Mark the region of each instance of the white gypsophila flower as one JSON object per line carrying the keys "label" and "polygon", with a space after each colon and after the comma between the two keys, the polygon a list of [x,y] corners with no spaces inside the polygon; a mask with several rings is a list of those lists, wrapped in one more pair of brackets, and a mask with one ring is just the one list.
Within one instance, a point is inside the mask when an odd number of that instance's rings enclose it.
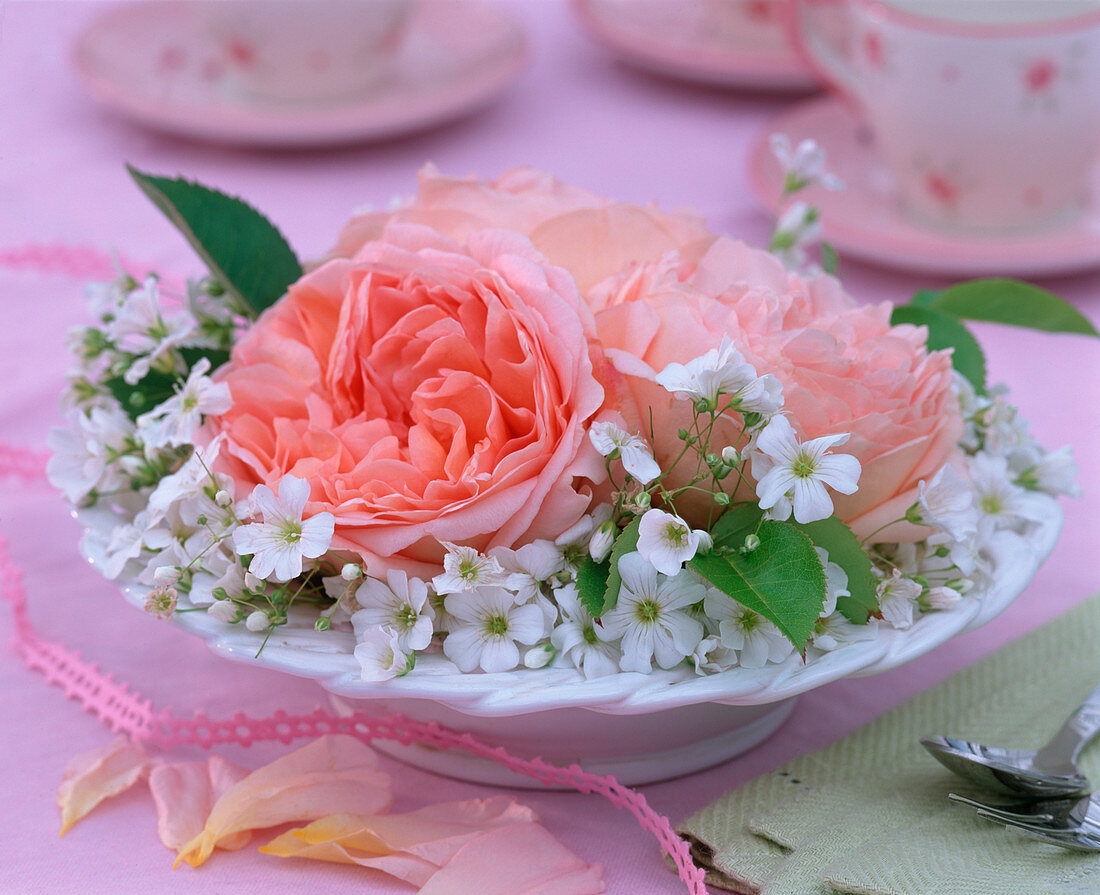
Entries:
{"label": "white gypsophila flower", "polygon": [[[833,512],[833,503],[826,490],[826,486],[843,494],[852,494],[857,490],[861,467],[859,461],[851,455],[829,453],[830,448],[847,442],[849,434],[823,436],[803,443],[798,442],[790,422],[784,416],[774,416],[758,435],[752,457],[752,471],[757,480],[756,490],[762,510],[782,509],[788,500],[796,521],[806,523],[828,518]],[[788,518],[770,513],[768,518]]]}
{"label": "white gypsophila flower", "polygon": [[120,575],[128,562],[139,557],[144,549],[159,551],[169,546],[173,542],[171,532],[159,526],[161,520],[146,510],[138,513],[130,523],[116,526],[111,532],[105,551],[106,557],[102,567],[104,576],[112,580]]}
{"label": "white gypsophila flower", "polygon": [[799,201],[793,203],[780,215],[768,248],[789,270],[798,270],[805,266],[807,261],[806,247],[820,240],[822,230],[819,211],[816,207]]}
{"label": "white gypsophila flower", "polygon": [[815,545],[814,549],[822,565],[826,580],[826,595],[820,617],[824,618],[835,612],[838,598],[842,596],[850,596],[847,574],[840,565],[830,561],[828,553],[825,549]]}
{"label": "white gypsophila flower", "polygon": [[979,538],[984,541],[997,529],[1017,530],[1028,521],[1041,521],[1048,511],[1045,499],[1014,484],[1009,473],[1005,457],[981,452],[970,458],[969,471],[978,517]]}
{"label": "white gypsophila flower", "polygon": [[[926,541],[928,551],[946,550],[946,560],[958,569],[962,575],[976,580],[985,578],[991,570],[989,559],[983,555],[981,549],[984,539],[975,536],[959,542],[946,533],[937,532],[930,536]],[[912,570],[902,567],[903,572],[920,572],[924,566],[920,566]]]}
{"label": "white gypsophila flower", "polygon": [[433,578],[432,585],[436,593],[443,595],[471,590],[484,586],[504,586],[507,578],[507,573],[495,558],[481,554],[476,549],[447,542],[439,542],[448,550],[443,561],[444,573]]}
{"label": "white gypsophila flower", "polygon": [[737,651],[740,666],[747,668],[760,668],[769,663],[781,662],[793,652],[794,646],[773,623],[714,588],[707,587],[704,602],[704,609],[707,615],[718,622],[720,642],[725,646]]}
{"label": "white gypsophila flower", "polygon": [[195,446],[186,461],[175,472],[161,478],[149,497],[149,506],[164,513],[181,502],[203,498],[211,501],[216,518],[230,512],[230,507],[223,507],[210,498],[209,492],[216,494],[218,490],[226,490],[231,496],[235,487],[233,481],[228,475],[210,473],[226,437],[220,434],[204,447]]}
{"label": "white gypsophila flower", "polygon": [[673,577],[679,572],[685,562],[693,558],[701,548],[710,548],[710,538],[706,532],[692,529],[682,518],[655,508],[647,511],[641,518],[638,530],[637,552],[658,571]]}
{"label": "white gypsophila flower", "polygon": [[720,345],[685,364],[671,363],[655,376],[655,381],[678,398],[703,403],[712,410],[718,407],[720,394],[730,395],[736,405],[760,400],[769,387],[757,375],[755,369],[734,346],[728,335],[723,335]]}
{"label": "white gypsophila flower", "polygon": [[138,417],[137,424],[140,436],[146,445],[157,448],[183,445],[192,443],[205,415],[215,415],[225,413],[233,404],[227,383],[215,383],[206,374],[212,365],[206,357],[199,360],[191,370],[187,379],[175,395],[152,410]]}
{"label": "white gypsophila flower", "polygon": [[184,342],[194,332],[195,322],[185,314],[166,318],[161,312],[159,301],[159,283],[152,277],[128,294],[123,304],[117,308],[108,328],[108,334],[118,349],[136,357],[122,378],[130,385],[134,385],[147,375],[153,364],[169,351]]}
{"label": "white gypsophila flower", "polygon": [[231,553],[226,541],[222,542],[203,553],[200,560],[191,566],[191,582],[187,597],[193,605],[208,605],[215,601],[214,589],[223,586],[228,593],[230,588],[224,586],[223,581],[235,584],[238,579],[243,583],[244,570],[235,554]]}
{"label": "white gypsophila flower", "polygon": [[429,602],[426,583],[417,578],[409,578],[403,570],[389,569],[384,583],[376,578],[364,578],[354,596],[362,608],[350,618],[357,633],[368,627],[380,627],[396,632],[402,650],[407,652],[425,649],[430,644],[434,630],[433,625],[434,613]]}
{"label": "white gypsophila flower", "polygon": [[784,400],[781,382],[773,374],[764,374],[736,395],[735,409],[743,413],[756,413],[765,418],[769,418],[779,412],[784,407]]}
{"label": "white gypsophila flower", "polygon": [[1050,495],[1061,495],[1080,497],[1082,492],[1077,482],[1079,470],[1073,456],[1073,446],[1066,445],[1053,452],[1045,452],[1036,442],[1013,451],[1008,457],[1008,467],[1015,477],[1015,483],[1026,489],[1040,491]]}
{"label": "white gypsophila flower", "polygon": [[980,448],[982,439],[981,428],[978,423],[981,412],[988,404],[988,400],[978,395],[972,383],[964,376],[957,371],[953,371],[952,390],[958,400],[960,415],[964,423],[964,428],[958,444],[968,452],[974,452]]}
{"label": "white gypsophila flower", "polygon": [[705,589],[690,573],[681,572],[673,577],[662,575],[638,553],[631,553],[620,558],[618,565],[622,583],[615,607],[602,617],[602,625],[595,628],[597,636],[606,641],[620,640],[621,657],[620,668],[625,671],[651,672],[654,660],[661,668],[672,668],[692,653],[704,634],[702,625],[684,609],[703,599]]}
{"label": "white gypsophila flower", "polygon": [[810,186],[819,185],[830,190],[843,190],[843,184],[839,177],[826,171],[826,154],[824,148],[811,138],[802,139],[793,149],[789,138],[785,133],[772,133],[769,139],[769,145],[774,156],[779,162],[784,174],[784,192],[788,195]]}
{"label": "white gypsophila flower", "polygon": [[963,595],[956,589],[946,585],[938,585],[929,588],[924,592],[921,599],[932,610],[945,610],[951,608],[961,601]]}
{"label": "white gypsophila flower", "polygon": [[176,608],[178,597],[178,592],[173,586],[166,584],[154,588],[149,592],[144,603],[144,611],[161,620],[167,620],[171,618]]}
{"label": "white gypsophila flower", "polygon": [[504,586],[516,594],[520,602],[526,602],[542,594],[542,586],[565,569],[565,559],[561,550],[555,543],[542,539],[537,539],[515,550],[504,547],[493,548],[490,552],[490,556],[496,559],[506,574]]}
{"label": "white gypsophila flower", "polygon": [[980,420],[984,428],[983,451],[995,454],[1007,454],[1020,447],[1029,444],[1032,440],[1028,430],[1028,423],[1020,416],[1016,407],[1006,400],[1007,387],[1001,385],[989,390],[989,402],[980,413]]}
{"label": "white gypsophila flower", "polygon": [[912,579],[902,575],[898,569],[894,569],[891,575],[878,583],[877,592],[880,611],[884,620],[897,629],[907,629],[913,625],[918,600],[922,591],[921,585]]}
{"label": "white gypsophila flower", "polygon": [[531,645],[543,639],[547,632],[544,613],[541,608],[533,603],[519,604],[511,592],[499,586],[486,586],[473,590],[465,590],[449,593],[445,599],[446,610],[450,615],[450,630],[443,642],[443,653],[465,673],[479,668],[490,673],[514,669],[521,659],[517,643]]}
{"label": "white gypsophila flower", "polygon": [[286,582],[301,574],[304,560],[320,557],[328,550],[334,531],[334,516],[327,512],[317,513],[307,519],[302,517],[310,495],[310,486],[307,480],[288,474],[279,479],[278,496],[266,485],[256,485],[250,499],[262,517],[262,522],[243,525],[233,530],[234,547],[239,555],[253,554],[248,570],[258,578]]}
{"label": "white gypsophila flower", "polygon": [[52,485],[60,490],[70,502],[77,503],[94,490],[116,490],[124,484],[126,478],[133,470],[129,464],[139,462],[141,458],[130,458],[126,456],[133,446],[134,426],[130,419],[118,408],[93,407],[87,414],[76,410],[70,417],[71,428],[55,428],[50,431],[47,442],[52,451],[46,467],[47,476]]}
{"label": "white gypsophila flower", "polygon": [[912,520],[919,524],[928,525],[945,532],[959,542],[971,537],[977,532],[977,513],[974,507],[973,494],[969,485],[950,465],[944,465],[927,484],[922,479],[918,484],[918,498]]}
{"label": "white gypsophila flower", "polygon": [[411,668],[413,656],[403,645],[398,632],[377,628],[370,628],[359,634],[359,641],[354,649],[354,656],[360,664],[361,671],[360,678],[366,681],[378,681],[389,680],[407,673]]}
{"label": "white gypsophila flower", "polygon": [[858,625],[853,623],[837,611],[817,620],[809,645],[822,652],[830,652],[853,643],[872,640],[877,636],[878,620],[871,617],[866,624]]}
{"label": "white gypsophila flower", "polygon": [[720,672],[734,666],[739,662],[737,652],[722,643],[719,637],[711,635],[704,638],[696,647],[691,656],[696,673],[701,675]]}
{"label": "white gypsophila flower", "polygon": [[594,447],[601,456],[620,459],[626,472],[643,484],[647,484],[660,475],[661,471],[648,444],[640,436],[628,433],[613,422],[594,422],[589,429],[589,437]]}
{"label": "white gypsophila flower", "polygon": [[561,610],[562,620],[551,632],[551,642],[562,659],[580,670],[587,680],[619,672],[621,653],[613,643],[605,642],[596,634],[596,621],[581,602],[575,584],[566,584],[554,590],[554,597]]}

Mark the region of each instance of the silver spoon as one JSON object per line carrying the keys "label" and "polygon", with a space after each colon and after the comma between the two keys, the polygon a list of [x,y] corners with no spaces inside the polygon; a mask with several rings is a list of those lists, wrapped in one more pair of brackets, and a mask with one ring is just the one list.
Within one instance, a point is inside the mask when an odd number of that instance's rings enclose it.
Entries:
{"label": "silver spoon", "polygon": [[939,736],[922,738],[920,742],[938,761],[953,772],[989,790],[1009,794],[1023,794],[1035,797],[1058,797],[1086,791],[1091,788],[1089,781],[1077,768],[1076,761],[1083,748],[1100,730],[1100,686],[1098,686],[1075,711],[1047,745],[1036,751],[1006,749],[978,744],[964,740]]}

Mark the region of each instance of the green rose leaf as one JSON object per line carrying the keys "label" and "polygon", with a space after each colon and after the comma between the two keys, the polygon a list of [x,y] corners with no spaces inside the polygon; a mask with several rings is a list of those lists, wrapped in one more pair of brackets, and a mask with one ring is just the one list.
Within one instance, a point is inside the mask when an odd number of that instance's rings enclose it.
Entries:
{"label": "green rose leaf", "polygon": [[715,548],[737,549],[743,544],[745,536],[755,529],[763,514],[758,504],[752,503],[731,505],[712,527],[710,532]]}
{"label": "green rose leaf", "polygon": [[857,624],[865,624],[870,614],[878,610],[876,580],[872,574],[870,558],[850,528],[834,516],[816,522],[797,525],[801,530],[806,533],[814,544],[828,551],[829,560],[840,566],[848,576],[848,588],[850,596],[838,598],[837,609],[848,619]]}
{"label": "green rose leaf", "polygon": [[598,612],[592,612],[594,617],[600,617],[615,606],[617,601],[622,582],[618,567],[619,559],[627,553],[633,552],[636,548],[639,536],[640,516],[635,516],[617,537],[608,560],[609,568],[603,600]]}
{"label": "green rose leaf", "polygon": [[1046,290],[1028,283],[1010,279],[980,279],[959,284],[941,291],[931,305],[938,310],[961,318],[1019,326],[1054,333],[1071,333],[1095,336],[1100,335],[1091,322],[1069,303]]}
{"label": "green rose leaf", "polygon": [[905,324],[922,325],[928,328],[928,350],[953,349],[952,362],[955,369],[969,380],[979,394],[985,394],[986,365],[984,355],[976,339],[959,320],[935,306],[905,305],[894,308],[891,318],[891,325]]}
{"label": "green rose leaf", "polygon": [[910,300],[910,304],[916,306],[932,306],[943,290],[924,289],[916,291]]}
{"label": "green rose leaf", "polygon": [[822,269],[827,273],[831,275],[837,275],[839,267],[839,256],[834,246],[827,242],[820,243],[821,263]]}
{"label": "green rose leaf", "polygon": [[749,554],[733,553],[725,555],[714,552],[695,556],[688,565],[712,585],[745,607],[754,611],[775,624],[803,655],[823,606],[826,592],[824,572],[810,538],[793,524],[787,522],[763,521],[758,528],[760,545]]}
{"label": "green rose leaf", "polygon": [[202,185],[184,180],[152,176],[127,165],[128,171],[141,189],[181,232],[207,265],[211,273],[232,298],[240,311],[256,315],[273,304],[286,293],[287,287],[302,276],[301,264],[284,237],[266,217],[243,201]]}
{"label": "green rose leaf", "polygon": [[188,370],[194,367],[200,359],[205,358],[210,362],[210,373],[216,370],[230,359],[230,352],[222,349],[198,347],[181,347],[179,352]]}
{"label": "green rose leaf", "polygon": [[589,555],[580,565],[577,572],[577,587],[579,599],[583,605],[593,617],[599,617],[603,610],[610,568],[609,559],[597,564]]}

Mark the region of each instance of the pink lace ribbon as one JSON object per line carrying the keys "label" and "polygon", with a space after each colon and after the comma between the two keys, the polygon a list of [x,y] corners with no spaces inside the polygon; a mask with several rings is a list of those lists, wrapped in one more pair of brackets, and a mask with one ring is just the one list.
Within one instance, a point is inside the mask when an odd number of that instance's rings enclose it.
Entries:
{"label": "pink lace ribbon", "polygon": [[[6,539],[0,534],[0,593],[11,607],[15,630],[14,646],[26,663],[115,731],[166,748],[187,743],[207,748],[222,743],[236,743],[246,746],[258,741],[273,740],[288,743],[295,739],[344,732],[368,741],[377,738],[395,740],[403,744],[420,743],[442,749],[459,749],[496,762],[513,771],[550,785],[566,786],[583,793],[596,793],[635,816],[642,828],[653,834],[692,895],[707,895],[703,871],[692,863],[688,844],[676,835],[667,818],[653,810],[641,794],[619,783],[614,777],[590,774],[577,765],[558,767],[538,758],[525,760],[459,731],[397,715],[377,717],[361,712],[342,717],[318,710],[306,715],[292,715],[282,711],[257,719],[241,712],[220,721],[200,712],[191,718],[177,717],[171,710],[154,708],[152,701],[62,644],[41,638],[29,622],[22,569],[12,560]],[[46,453],[0,443],[0,477],[8,475],[27,481],[44,481]],[[70,268],[63,271],[77,277],[102,275],[88,271],[93,258],[79,254],[69,258]],[[0,252],[0,263],[7,263],[10,253]]]}

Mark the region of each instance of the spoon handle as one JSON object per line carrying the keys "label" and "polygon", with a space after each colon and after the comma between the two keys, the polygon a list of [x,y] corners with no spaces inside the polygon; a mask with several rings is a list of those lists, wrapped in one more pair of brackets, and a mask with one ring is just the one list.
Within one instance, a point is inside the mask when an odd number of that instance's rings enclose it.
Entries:
{"label": "spoon handle", "polygon": [[1097,687],[1074,712],[1048,744],[1038,751],[1033,762],[1034,768],[1054,770],[1066,766],[1073,767],[1079,754],[1083,748],[1100,730],[1100,686]]}

